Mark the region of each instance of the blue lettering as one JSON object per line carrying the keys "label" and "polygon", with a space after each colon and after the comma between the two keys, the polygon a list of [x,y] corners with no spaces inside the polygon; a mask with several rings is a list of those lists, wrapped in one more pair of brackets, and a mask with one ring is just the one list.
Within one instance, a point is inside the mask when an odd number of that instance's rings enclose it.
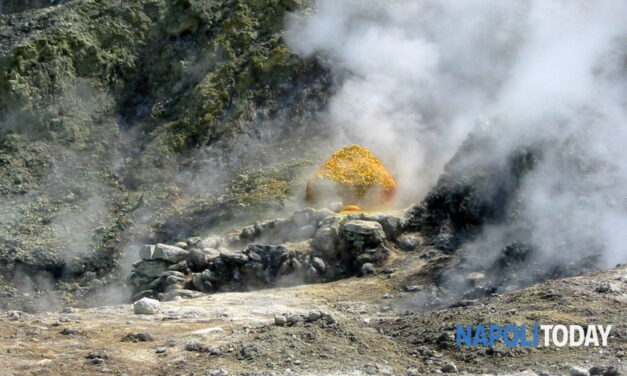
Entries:
{"label": "blue lettering", "polygon": [[[512,325],[506,325],[503,331],[503,340],[506,346],[515,346],[518,344],[519,340],[519,334],[518,329],[516,326]],[[511,332],[512,336],[510,338],[509,332]]]}
{"label": "blue lettering", "polygon": [[462,346],[462,339],[464,342],[465,346],[471,346],[472,331],[472,327],[471,325],[467,325],[465,329],[463,325],[456,325],[456,346]]}
{"label": "blue lettering", "polygon": [[533,340],[533,346],[538,347],[539,343],[539,325],[534,325],[533,328],[533,335],[534,333]]}
{"label": "blue lettering", "polygon": [[484,345],[482,346],[487,346],[488,342],[486,336],[485,329],[483,325],[478,325],[475,330],[475,332],[473,342],[473,346],[477,346],[480,344]]}
{"label": "blue lettering", "polygon": [[533,345],[533,343],[527,340],[526,335],[526,325],[522,325],[521,330],[521,343],[520,341],[521,346],[525,347],[529,347]]}
{"label": "blue lettering", "polygon": [[498,325],[490,325],[489,328],[489,346],[493,347],[495,345],[495,341],[500,338],[502,338],[503,332],[502,333],[502,328]]}

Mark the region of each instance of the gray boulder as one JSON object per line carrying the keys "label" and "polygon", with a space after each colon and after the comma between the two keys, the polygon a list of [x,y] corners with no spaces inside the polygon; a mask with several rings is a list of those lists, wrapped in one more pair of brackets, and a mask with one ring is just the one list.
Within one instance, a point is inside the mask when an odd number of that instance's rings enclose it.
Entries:
{"label": "gray boulder", "polygon": [[152,258],[156,260],[163,260],[173,264],[175,264],[183,260],[185,260],[189,252],[181,248],[164,244],[157,244],[153,253]]}
{"label": "gray boulder", "polygon": [[298,239],[308,239],[313,237],[316,233],[317,229],[315,226],[311,225],[308,225],[301,227],[298,232]]}
{"label": "gray boulder", "polygon": [[374,221],[356,220],[352,220],[345,223],[341,228],[342,236],[347,240],[353,242],[362,242],[365,244],[381,244],[385,238],[385,233],[380,223]]}
{"label": "gray boulder", "polygon": [[390,252],[384,245],[379,245],[378,247],[365,249],[362,253],[358,255],[356,259],[359,264],[368,263],[373,263],[377,264],[389,257]]}
{"label": "gray boulder", "polygon": [[314,249],[322,253],[326,257],[331,257],[336,254],[339,241],[339,231],[338,226],[328,225],[318,229],[312,240],[311,245]]}
{"label": "gray boulder", "polygon": [[212,281],[214,277],[213,278],[213,274],[210,270],[206,270],[201,273],[196,273],[192,274],[192,283],[195,289],[205,293],[209,292],[213,290],[213,285]]}
{"label": "gray boulder", "polygon": [[574,366],[571,366],[568,372],[569,372],[569,375],[574,376],[589,376],[589,372],[586,370],[582,368]]}
{"label": "gray boulder", "polygon": [[140,248],[139,255],[142,260],[152,260],[154,251],[155,249],[155,245],[149,245],[147,244]]}
{"label": "gray boulder", "polygon": [[219,257],[221,253],[215,249],[211,248],[204,248],[202,249],[194,249],[190,250],[187,256],[187,263],[191,270],[195,271],[199,271],[205,269],[208,265],[209,262]]}
{"label": "gray boulder", "polygon": [[134,271],[137,274],[147,277],[157,278],[164,272],[168,270],[168,263],[164,261],[158,260],[152,261],[142,261],[135,264]]}
{"label": "gray boulder", "polygon": [[222,243],[222,239],[218,236],[212,235],[207,237],[200,242],[199,241],[198,247],[202,249],[203,248],[210,248],[215,249],[219,247]]}
{"label": "gray boulder", "polygon": [[185,274],[189,272],[189,270],[187,262],[184,260],[185,261],[181,261],[175,264],[171,264],[168,268],[168,270],[181,272]]}
{"label": "gray boulder", "polygon": [[128,283],[136,288],[150,284],[154,277],[150,277],[136,273],[137,272],[131,272],[128,278]]}
{"label": "gray boulder", "polygon": [[405,221],[403,217],[397,217],[389,215],[381,214],[362,214],[360,219],[371,221],[375,221],[381,224],[387,238],[390,239],[395,239],[402,231],[405,226]]}
{"label": "gray boulder", "polygon": [[359,276],[364,276],[368,275],[376,273],[375,272],[375,268],[373,264],[369,263],[366,263],[361,266],[359,274],[361,275]]}
{"label": "gray boulder", "polygon": [[324,273],[326,269],[326,266],[325,261],[318,257],[313,257],[311,260],[311,264],[318,272],[323,273]]}
{"label": "gray boulder", "polygon": [[398,244],[401,249],[407,252],[410,252],[416,250],[416,248],[420,245],[420,241],[418,237],[417,236],[407,235],[401,235],[398,239]]}
{"label": "gray boulder", "polygon": [[233,251],[223,250],[220,254],[220,258],[226,263],[236,265],[244,265],[248,260],[248,256],[244,254],[240,251]]}
{"label": "gray boulder", "polygon": [[448,363],[442,367],[441,370],[444,373],[458,373],[458,370],[455,364],[453,363]]}

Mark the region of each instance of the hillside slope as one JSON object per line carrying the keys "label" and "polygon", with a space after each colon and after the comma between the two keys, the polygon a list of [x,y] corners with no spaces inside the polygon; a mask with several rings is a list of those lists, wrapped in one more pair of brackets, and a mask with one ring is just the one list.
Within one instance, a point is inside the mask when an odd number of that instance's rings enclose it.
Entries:
{"label": "hillside slope", "polygon": [[103,0],[77,0],[58,5],[0,16],[0,273],[7,284],[16,279],[40,286],[92,272],[99,278],[116,269],[126,249],[148,240],[164,241],[199,234],[213,226],[244,217],[251,219],[260,211],[280,209],[285,199],[295,194],[296,177],[311,163],[311,156],[296,150],[291,138],[298,134],[301,144],[309,142],[313,116],[323,106],[332,86],[330,76],[316,59],[301,60],[282,42],[283,17],[301,5],[294,1],[211,1],[163,0],[114,2]]}

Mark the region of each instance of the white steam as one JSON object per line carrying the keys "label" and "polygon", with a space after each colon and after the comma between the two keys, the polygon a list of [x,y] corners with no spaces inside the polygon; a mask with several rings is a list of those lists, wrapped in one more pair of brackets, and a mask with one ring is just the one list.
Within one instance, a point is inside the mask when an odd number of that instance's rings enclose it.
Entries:
{"label": "white steam", "polygon": [[[469,166],[491,160],[502,160],[520,145],[546,143],[542,162],[523,183],[521,217],[531,237],[523,240],[540,246],[542,259],[558,262],[566,256],[577,258],[602,250],[602,266],[609,266],[626,260],[624,228],[627,224],[627,123],[627,2],[620,0],[583,1],[537,0],[500,2],[492,1],[344,1],[322,0],[310,11],[290,16],[286,36],[291,46],[302,56],[318,54],[327,59],[341,85],[330,103],[326,119],[337,131],[337,144],[362,143],[382,158],[398,178],[401,204],[418,201],[435,182],[445,163],[454,155],[460,144],[478,124],[489,123],[499,138],[498,150],[488,150]],[[508,236],[516,230],[502,225],[488,228],[475,245],[492,254],[512,239]]]}

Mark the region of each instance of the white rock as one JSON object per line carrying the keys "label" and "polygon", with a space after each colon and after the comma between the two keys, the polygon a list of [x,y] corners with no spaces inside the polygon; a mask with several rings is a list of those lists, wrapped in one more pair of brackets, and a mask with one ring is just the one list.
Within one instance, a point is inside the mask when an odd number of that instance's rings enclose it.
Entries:
{"label": "white rock", "polygon": [[329,209],[334,212],[338,213],[341,212],[341,211],[344,206],[343,202],[334,202],[329,205]]}
{"label": "white rock", "polygon": [[144,297],[133,304],[135,314],[156,314],[160,312],[160,301],[153,299]]}

